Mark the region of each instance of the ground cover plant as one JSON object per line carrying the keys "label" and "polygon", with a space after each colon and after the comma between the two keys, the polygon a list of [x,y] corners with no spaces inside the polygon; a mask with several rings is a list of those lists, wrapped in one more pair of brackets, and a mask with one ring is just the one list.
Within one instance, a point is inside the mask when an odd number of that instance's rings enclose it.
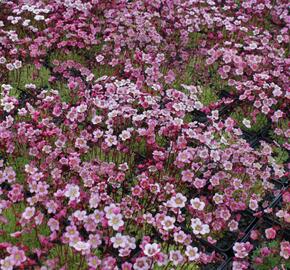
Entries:
{"label": "ground cover plant", "polygon": [[289,101],[289,2],[282,0],[221,1],[189,0],[64,0],[23,0],[17,1],[1,0],[0,5],[0,269],[123,270],[220,270],[224,269],[284,270],[289,268],[289,214],[289,152],[290,148]]}

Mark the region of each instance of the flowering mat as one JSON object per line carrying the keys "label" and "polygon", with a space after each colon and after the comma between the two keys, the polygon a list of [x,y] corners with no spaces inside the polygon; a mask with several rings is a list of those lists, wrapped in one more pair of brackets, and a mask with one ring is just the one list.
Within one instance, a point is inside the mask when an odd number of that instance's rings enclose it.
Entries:
{"label": "flowering mat", "polygon": [[289,177],[290,133],[289,110],[290,106],[289,5],[288,0],[110,0],[0,0],[0,268],[4,270],[86,270],[230,270],[290,270],[290,198]]}

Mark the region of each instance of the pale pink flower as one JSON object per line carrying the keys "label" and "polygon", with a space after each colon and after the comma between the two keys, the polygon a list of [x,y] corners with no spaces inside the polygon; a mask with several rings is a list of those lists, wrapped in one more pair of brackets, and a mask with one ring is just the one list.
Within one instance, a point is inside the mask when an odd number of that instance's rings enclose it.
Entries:
{"label": "pale pink flower", "polygon": [[189,261],[196,261],[200,256],[199,252],[198,254],[198,249],[197,247],[187,246],[186,249],[185,254],[188,258]]}
{"label": "pale pink flower", "polygon": [[265,234],[267,239],[275,239],[276,235],[276,230],[273,228],[269,228],[265,230]]}
{"label": "pale pink flower", "polygon": [[113,237],[111,237],[111,242],[113,243],[113,247],[117,249],[118,248],[125,248],[127,243],[126,239],[127,238],[122,235],[123,234],[118,233]]}
{"label": "pale pink flower", "polygon": [[157,244],[155,243],[151,244],[149,243],[145,245],[144,250],[144,254],[149,257],[153,257],[154,256],[160,252],[160,246]]}
{"label": "pale pink flower", "polygon": [[176,195],[171,198],[168,202],[168,204],[170,207],[177,208],[181,208],[185,207],[185,203],[187,200],[187,198],[180,193],[177,193]]}
{"label": "pale pink flower", "polygon": [[196,235],[200,235],[198,234],[204,235],[210,232],[209,226],[207,224],[203,224],[199,218],[192,218],[191,221],[191,227],[193,231],[193,233]]}
{"label": "pale pink flower", "polygon": [[22,212],[22,217],[27,220],[31,219],[34,215],[35,213],[35,207],[27,207],[23,213]]}
{"label": "pale pink flower", "polygon": [[290,256],[290,245],[289,241],[282,241],[280,244],[280,257],[281,255],[284,259],[288,260]]}
{"label": "pale pink flower", "polygon": [[193,208],[194,209],[200,211],[202,211],[204,209],[205,205],[205,203],[198,198],[195,198],[190,200],[191,205]]}
{"label": "pale pink flower", "polygon": [[80,193],[80,191],[79,186],[72,184],[68,184],[65,189],[65,191],[64,195],[68,198],[70,199],[70,201],[76,200],[79,199]]}
{"label": "pale pink flower", "polygon": [[121,227],[124,225],[124,221],[122,219],[122,215],[120,214],[112,214],[110,217],[108,222],[109,226],[113,227],[113,229],[117,231]]}
{"label": "pale pink flower", "polygon": [[166,216],[165,216],[163,220],[162,219],[161,224],[164,230],[168,231],[173,229],[174,228],[174,224],[176,220],[175,219],[174,217]]}

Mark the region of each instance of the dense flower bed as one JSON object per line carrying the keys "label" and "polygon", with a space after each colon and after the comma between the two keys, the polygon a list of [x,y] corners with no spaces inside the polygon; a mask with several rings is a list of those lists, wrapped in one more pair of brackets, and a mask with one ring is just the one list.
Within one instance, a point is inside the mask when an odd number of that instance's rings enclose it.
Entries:
{"label": "dense flower bed", "polygon": [[290,148],[289,101],[289,27],[290,21],[288,0],[272,1],[263,0],[243,1],[146,0],[128,1],[79,0],[51,1],[30,0],[0,2],[0,264],[1,269],[77,269],[125,270],[174,269],[184,270],[235,269],[280,270],[289,268],[290,245],[289,241],[289,152]]}

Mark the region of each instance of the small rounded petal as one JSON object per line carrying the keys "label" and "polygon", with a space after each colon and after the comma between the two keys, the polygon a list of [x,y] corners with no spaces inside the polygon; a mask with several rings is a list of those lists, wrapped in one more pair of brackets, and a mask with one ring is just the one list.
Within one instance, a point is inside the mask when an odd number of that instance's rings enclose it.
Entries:
{"label": "small rounded petal", "polygon": [[160,252],[160,248],[158,244],[155,243],[151,244],[149,243],[145,245],[144,250],[144,254],[149,257],[153,257],[154,256]]}
{"label": "small rounded petal", "polygon": [[187,246],[186,249],[185,253],[188,258],[189,261],[196,261],[199,257],[200,256],[198,252],[198,248],[197,247]]}
{"label": "small rounded petal", "polygon": [[27,207],[24,212],[23,211],[22,217],[27,220],[31,219],[34,215],[35,213],[35,207]]}
{"label": "small rounded petal", "polygon": [[273,228],[269,228],[265,230],[265,234],[267,239],[275,239],[276,235],[276,230]]}

